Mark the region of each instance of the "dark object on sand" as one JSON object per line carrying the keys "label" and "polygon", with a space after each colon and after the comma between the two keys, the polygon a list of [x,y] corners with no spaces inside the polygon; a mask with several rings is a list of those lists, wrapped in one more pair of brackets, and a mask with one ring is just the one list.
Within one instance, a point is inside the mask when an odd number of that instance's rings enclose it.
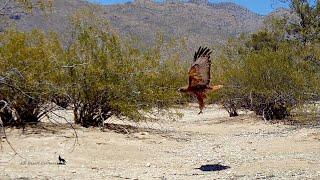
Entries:
{"label": "dark object on sand", "polygon": [[58,158],[59,159],[59,163],[57,164],[62,165],[66,165],[66,163],[65,159],[61,158],[60,154]]}
{"label": "dark object on sand", "polygon": [[231,168],[228,166],[226,166],[218,164],[212,164],[214,165],[209,164],[211,165],[203,165],[199,168],[194,168],[196,169],[200,169],[202,171],[218,171],[225,170]]}

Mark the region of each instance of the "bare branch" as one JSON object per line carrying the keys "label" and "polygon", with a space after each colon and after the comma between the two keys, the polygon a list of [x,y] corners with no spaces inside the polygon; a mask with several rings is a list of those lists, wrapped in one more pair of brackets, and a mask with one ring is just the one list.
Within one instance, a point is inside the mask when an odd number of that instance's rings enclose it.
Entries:
{"label": "bare branch", "polygon": [[0,9],[0,14],[2,15],[1,11],[5,10],[7,7],[10,0],[6,0],[6,1],[2,7]]}
{"label": "bare branch", "polygon": [[75,135],[75,139],[73,147],[71,151],[72,153],[78,143],[78,135],[76,130],[73,126],[71,122],[70,122],[64,117],[60,115],[59,115],[56,113],[52,111],[51,113],[56,116],[63,119],[67,122],[67,125],[68,123],[73,130]]}
{"label": "bare branch", "polygon": [[[20,155],[15,149],[11,143],[8,139],[5,129],[3,122],[0,116],[0,130],[2,131],[4,139],[6,140],[6,142],[10,147],[15,154],[13,155],[17,155],[23,159],[26,159]],[[1,112],[6,108],[10,108],[7,106],[8,104],[6,101],[2,100],[0,102],[6,103],[5,104],[3,108],[1,108],[0,112]],[[2,136],[1,139],[0,144],[2,141]],[[1,150],[2,148],[2,143],[1,145]]]}

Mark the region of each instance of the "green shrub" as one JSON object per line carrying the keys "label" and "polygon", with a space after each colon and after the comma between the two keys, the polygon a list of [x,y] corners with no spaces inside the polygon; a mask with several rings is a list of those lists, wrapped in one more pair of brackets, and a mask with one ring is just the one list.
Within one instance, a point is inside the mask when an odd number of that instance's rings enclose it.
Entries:
{"label": "green shrub", "polygon": [[[310,48],[301,47],[297,46],[293,43],[287,42],[274,42],[272,36],[266,32],[260,32],[248,39],[245,48],[237,46],[238,50],[231,55],[227,55],[229,51],[216,59],[213,67],[214,77],[222,81],[225,87],[221,94],[220,99],[230,114],[230,116],[237,113],[237,109],[243,108],[255,111],[257,115],[262,115],[266,120],[273,119],[282,119],[290,115],[290,110],[295,107],[303,104],[309,102],[315,97],[319,97],[319,72],[316,68],[313,63],[305,60],[304,52],[308,54],[311,52]],[[267,39],[260,36],[267,36],[269,40],[264,41],[259,39]]]}
{"label": "green shrub", "polygon": [[184,82],[186,78],[185,74],[184,63],[181,63],[178,52],[170,54],[166,54],[166,58],[162,55],[163,49],[167,47],[162,41],[160,35],[154,46],[141,49],[141,43],[129,38],[127,39],[121,39],[118,34],[111,30],[107,23],[97,17],[89,10],[76,15],[73,20],[75,38],[66,51],[65,65],[59,81],[64,83],[63,88],[70,100],[74,110],[75,122],[85,126],[97,126],[102,124],[104,120],[113,115],[120,117],[125,117],[137,121],[144,118],[146,112],[151,113],[156,109],[167,110],[179,101],[181,95],[176,91]]}
{"label": "green shrub", "polygon": [[[55,34],[47,35],[39,31],[26,32],[8,31],[0,35],[0,75],[3,79],[0,86],[0,93],[4,98],[16,112],[18,117],[18,122],[11,121],[10,125],[23,125],[26,123],[37,123],[40,118],[44,116],[47,109],[45,105],[50,98],[52,93],[58,89],[52,82],[52,78],[54,78],[59,69],[58,64],[59,54],[63,52],[58,39]],[[3,119],[9,120],[8,117]]]}

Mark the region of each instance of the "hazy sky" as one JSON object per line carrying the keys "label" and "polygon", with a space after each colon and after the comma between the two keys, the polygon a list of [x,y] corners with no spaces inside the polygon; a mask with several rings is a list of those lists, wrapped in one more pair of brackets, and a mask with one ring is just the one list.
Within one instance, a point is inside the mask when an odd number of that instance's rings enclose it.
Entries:
{"label": "hazy sky", "polygon": [[[215,2],[213,3],[220,2],[233,2],[245,7],[259,14],[265,15],[280,7],[287,7],[287,5],[283,3],[280,3],[279,0],[208,0],[211,2]],[[89,0],[87,1],[105,4],[109,4],[124,3],[130,1],[134,1],[132,0]],[[160,1],[162,0],[157,0]]]}

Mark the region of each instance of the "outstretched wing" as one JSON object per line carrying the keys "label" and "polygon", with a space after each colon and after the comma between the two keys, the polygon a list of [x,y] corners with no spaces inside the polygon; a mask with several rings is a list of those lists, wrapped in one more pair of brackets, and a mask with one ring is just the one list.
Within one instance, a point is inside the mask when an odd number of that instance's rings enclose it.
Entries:
{"label": "outstretched wing", "polygon": [[189,71],[189,88],[201,87],[209,85],[210,81],[210,71],[211,63],[210,56],[212,52],[210,49],[200,47],[196,53],[195,51],[194,57],[194,61]]}

